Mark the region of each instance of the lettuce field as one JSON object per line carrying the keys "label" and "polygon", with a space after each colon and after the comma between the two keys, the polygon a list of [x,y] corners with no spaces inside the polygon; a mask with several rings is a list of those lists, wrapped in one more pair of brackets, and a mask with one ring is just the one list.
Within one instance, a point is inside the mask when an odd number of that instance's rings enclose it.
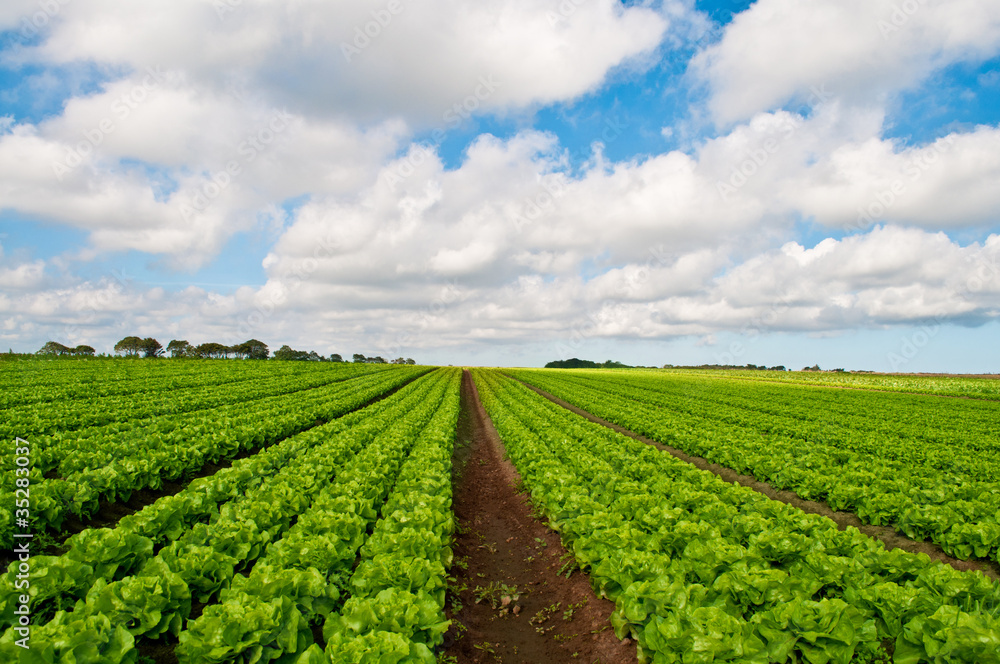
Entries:
{"label": "lettuce field", "polygon": [[990,664],[1000,660],[1000,381],[980,378],[735,371],[472,369],[315,362],[97,359],[0,362],[2,453],[0,532],[0,661],[39,664],[516,662],[791,663]]}

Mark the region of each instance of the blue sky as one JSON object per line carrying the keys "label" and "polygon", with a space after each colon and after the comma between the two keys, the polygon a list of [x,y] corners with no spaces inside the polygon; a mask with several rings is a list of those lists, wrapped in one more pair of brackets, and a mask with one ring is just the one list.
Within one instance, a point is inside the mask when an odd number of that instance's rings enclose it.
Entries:
{"label": "blue sky", "polygon": [[[1000,3],[925,2],[909,15],[883,0],[721,2],[493,1],[455,12],[456,0],[407,5],[394,16],[378,1],[339,6],[307,2],[278,21],[267,4],[242,3],[222,12],[194,0],[62,5],[34,35],[23,33],[24,20],[40,17],[35,1],[13,0],[0,16],[0,273],[1,345],[32,352],[50,339],[107,350],[126,334],[232,343],[250,337],[327,353],[401,355],[443,364],[537,364],[569,354],[641,364],[759,363],[908,371],[1000,372],[1000,351],[990,349],[1000,309],[1000,149]],[[930,324],[933,340],[902,361],[899,348]]]}

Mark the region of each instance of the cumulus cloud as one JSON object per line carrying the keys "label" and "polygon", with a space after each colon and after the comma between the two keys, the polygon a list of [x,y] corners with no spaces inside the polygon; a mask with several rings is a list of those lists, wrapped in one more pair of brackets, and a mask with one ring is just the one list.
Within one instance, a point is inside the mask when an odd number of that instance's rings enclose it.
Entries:
{"label": "cumulus cloud", "polygon": [[801,176],[790,178],[787,200],[789,205],[831,226],[860,227],[883,220],[932,228],[951,228],[993,225],[999,220],[1000,190],[995,184],[1000,181],[1000,129],[984,126],[967,133],[952,133],[923,147],[900,147],[890,140],[871,138],[865,141],[845,143],[802,171]]}
{"label": "cumulus cloud", "polygon": [[800,215],[835,229],[864,231],[881,222],[933,229],[991,228],[999,221],[1000,191],[995,185],[1000,179],[1000,129],[983,125],[964,132],[954,132],[924,146],[907,146],[896,140],[880,137],[885,115],[881,110],[857,108],[833,101],[816,109],[809,117],[783,111],[756,114],[748,123],[734,127],[732,131],[703,143],[697,155],[699,170],[708,177],[715,176],[715,195],[730,205],[758,211],[759,220],[788,219]]}
{"label": "cumulus cloud", "polygon": [[[892,2],[759,0],[723,30],[721,40],[698,55],[690,69],[710,84],[709,106],[724,130],[668,152],[611,161],[598,143],[581,166],[554,134],[530,129],[470,139],[457,164],[440,146],[411,141],[420,129],[458,127],[470,113],[527,116],[538,107],[581,99],[626,66],[643,71],[655,50],[704,28],[687,2],[622,4],[611,0],[559,1],[297,3],[96,0],[58,5],[37,45],[9,50],[7,58],[46,66],[90,61],[108,78],[37,123],[0,118],[0,203],[4,210],[84,230],[95,250],[77,252],[76,261],[127,249],[167,257],[176,269],[207,265],[231,237],[267,218],[278,237],[261,264],[266,283],[224,294],[194,287],[174,293],[116,279],[50,278],[56,261],[0,258],[2,337],[111,345],[126,333],[232,343],[255,337],[328,352],[415,354],[419,349],[605,338],[658,339],[756,331],[823,333],[942,319],[976,325],[998,317],[1000,236],[962,244],[940,231],[961,230],[981,239],[995,228],[1000,201],[1000,130],[987,125],[955,132],[924,146],[907,146],[885,137],[887,97],[952,62],[989,57],[1000,43],[1000,15],[994,3],[914,1],[896,17]],[[803,220],[851,232],[846,237],[805,242],[795,227]],[[0,9],[0,25],[14,25],[38,5],[19,0]],[[809,104],[807,114],[782,109],[791,99]]]}
{"label": "cumulus cloud", "polygon": [[693,70],[707,82],[711,90],[710,108],[717,122],[726,124],[751,118],[756,113],[776,109],[790,101],[807,102],[819,90],[826,90],[850,103],[860,105],[882,105],[888,94],[915,86],[932,72],[957,61],[987,59],[1000,51],[1000,3],[971,0],[841,0],[760,0],[734,18],[720,41],[704,50],[692,63]]}
{"label": "cumulus cloud", "polygon": [[398,122],[389,122],[364,130],[342,122],[306,119],[276,108],[250,107],[233,97],[197,95],[173,80],[142,72],[89,97],[70,99],[63,114],[36,125],[18,124],[0,134],[0,199],[5,207],[89,231],[93,245],[100,250],[135,250],[168,256],[179,266],[196,267],[211,259],[232,233],[253,226],[260,210],[284,200],[308,194],[348,194],[372,178],[385,157],[395,150],[403,128]]}
{"label": "cumulus cloud", "polygon": [[[106,251],[134,250],[167,256],[173,266],[192,270],[211,260],[232,235],[253,225],[261,209],[305,196],[354,198],[414,129],[430,126],[455,127],[472,113],[505,113],[578,96],[602,84],[611,69],[656,47],[668,26],[663,13],[604,0],[576,3],[499,0],[471,5],[451,0],[415,5],[405,2],[325,3],[209,3],[196,0],[157,0],[139,5],[118,0],[97,0],[87,3],[52,3],[52,12],[28,2],[6,4],[0,24],[14,26],[33,21],[39,38],[5,51],[11,62],[53,65],[93,62],[106,79],[96,91],[67,99],[61,112],[33,125],[4,122],[0,136],[0,196],[4,208],[86,230],[95,248]],[[440,256],[441,269],[455,271],[454,258]]]}
{"label": "cumulus cloud", "polygon": [[[253,299],[256,308],[277,307],[301,314],[322,306],[341,319],[386,316],[375,331],[361,326],[380,345],[402,336],[415,345],[457,342],[464,337],[519,342],[561,335],[582,325],[592,336],[658,338],[744,329],[748,322],[769,315],[771,330],[824,331],[912,322],[934,317],[983,322],[997,316],[1000,275],[995,275],[1000,236],[991,236],[985,245],[961,246],[943,234],[898,226],[879,226],[841,240],[827,239],[811,249],[792,241],[775,250],[757,238],[766,221],[759,206],[745,205],[739,215],[714,190],[718,168],[709,169],[681,152],[610,168],[597,163],[576,179],[558,174],[559,152],[550,136],[530,131],[506,142],[482,138],[459,169],[445,171],[432,152],[395,188],[375,185],[353,206],[316,199],[300,211],[265,262],[270,281]],[[421,336],[411,331],[435,307],[434,332]],[[979,270],[989,272],[982,288],[967,285]]]}
{"label": "cumulus cloud", "polygon": [[66,7],[33,57],[52,62],[87,60],[144,70],[149,66],[182,71],[195,86],[215,89],[234,82],[244,83],[268,97],[272,103],[309,115],[364,118],[407,117],[423,123],[439,121],[445,111],[486,85],[480,100],[483,110],[505,110],[575,98],[602,83],[609,69],[656,47],[668,26],[662,14],[641,6],[625,7],[611,0],[580,2],[496,0],[471,4],[453,0],[414,4],[404,0],[343,3],[303,2],[290,5],[270,2],[208,3],[195,0],[154,0],[138,5],[117,0],[96,0]]}
{"label": "cumulus cloud", "polygon": [[454,348],[472,343],[499,344],[545,343],[571,349],[595,338],[666,339],[689,335],[708,336],[724,331],[751,336],[781,332],[822,333],[905,324],[956,322],[972,325],[998,320],[1000,309],[1000,236],[964,246],[939,233],[881,225],[869,232],[808,247],[793,241],[733,264],[724,253],[706,249],[673,255],[655,249],[645,261],[629,263],[590,279],[574,273],[546,277],[527,273],[511,279],[477,283],[460,277],[401,281],[391,289],[328,278],[315,265],[271,279],[263,288],[243,288],[229,296],[191,287],[177,294],[111,280],[3,294],[0,299],[8,340],[34,336],[109,347],[121,336],[134,333],[233,343],[252,337],[316,349],[325,353],[354,349],[386,356],[416,355],[429,349]]}

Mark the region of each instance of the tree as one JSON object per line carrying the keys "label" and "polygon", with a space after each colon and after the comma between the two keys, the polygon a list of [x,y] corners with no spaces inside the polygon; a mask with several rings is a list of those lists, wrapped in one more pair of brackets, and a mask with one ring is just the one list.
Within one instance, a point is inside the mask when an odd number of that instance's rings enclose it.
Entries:
{"label": "tree", "polygon": [[136,336],[128,336],[119,341],[114,347],[114,351],[117,353],[126,355],[128,357],[137,356],[143,349],[143,340]]}
{"label": "tree", "polygon": [[281,346],[278,350],[274,352],[274,359],[283,361],[288,360],[293,360],[296,352],[291,347],[286,344]]}
{"label": "tree", "polygon": [[377,357],[367,359],[370,363],[381,364],[385,364],[387,363],[385,359],[384,358],[380,356],[375,356]]}
{"label": "tree", "polygon": [[72,348],[71,354],[78,356],[94,356],[96,352],[94,348],[88,345],[79,345],[73,349]]}
{"label": "tree", "polygon": [[173,358],[184,357],[189,357],[194,355],[194,348],[187,340],[171,340],[166,347],[166,351],[170,353]]}
{"label": "tree", "polygon": [[141,341],[141,349],[147,359],[162,356],[163,352],[162,344],[153,338],[146,338]]}
{"label": "tree", "polygon": [[197,345],[194,350],[194,351],[197,356],[203,358],[226,358],[231,351],[229,347],[215,342],[211,342]]}
{"label": "tree", "polygon": [[405,361],[405,364],[410,365],[415,365],[415,361],[411,358],[407,358]]}
{"label": "tree", "polygon": [[355,353],[353,356],[353,362],[356,363],[365,363],[367,362],[367,358],[362,354]]}
{"label": "tree", "polygon": [[545,364],[545,368],[596,368],[600,366],[598,363],[588,360],[584,360],[577,358],[571,358],[567,360],[552,361]]}
{"label": "tree", "polygon": [[267,359],[269,352],[268,346],[263,342],[255,339],[251,339],[242,343],[232,347],[233,352],[239,357],[250,359]]}
{"label": "tree", "polygon": [[330,355],[330,361],[333,362],[337,363],[341,363],[344,361],[340,354],[334,353]]}
{"label": "tree", "polygon": [[274,360],[293,361],[301,361],[313,359],[310,355],[315,355],[315,359],[319,359],[319,356],[314,352],[310,353],[305,351],[294,350],[289,345],[283,345],[279,350],[274,353]]}
{"label": "tree", "polygon": [[71,353],[71,349],[57,342],[49,341],[42,348],[37,351],[37,354],[42,355],[65,355]]}

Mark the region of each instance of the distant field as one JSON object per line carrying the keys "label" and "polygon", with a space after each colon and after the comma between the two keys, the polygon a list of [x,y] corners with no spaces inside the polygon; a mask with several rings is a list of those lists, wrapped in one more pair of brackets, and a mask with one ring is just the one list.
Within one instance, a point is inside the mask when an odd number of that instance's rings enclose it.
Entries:
{"label": "distant field", "polygon": [[[688,370],[471,370],[404,366],[273,361],[88,359],[0,362],[2,451],[0,536],[7,572],[0,577],[0,660],[14,662],[466,662],[490,652],[504,661],[519,661],[505,643],[521,643],[520,656],[561,662],[605,628],[633,639],[643,662],[1000,663],[1000,381],[976,378]],[[501,442],[520,481],[503,499],[512,505],[522,487],[536,516],[557,532],[565,552],[551,552],[554,567],[525,575],[546,548],[540,538],[509,551],[518,535],[496,520],[488,541],[477,525],[456,519],[452,494],[475,498],[476,485],[466,485],[455,437],[472,422]],[[886,548],[871,536],[729,481],[678,458],[685,453],[875,526],[887,526],[926,554]],[[548,598],[578,568],[607,607],[602,628],[572,622],[574,612]],[[503,461],[475,453],[479,439],[469,442],[478,468],[503,475]],[[482,642],[462,642],[472,604],[487,617],[471,627]],[[17,612],[30,614],[30,649],[17,645],[25,635]],[[482,553],[473,559],[453,556],[454,547]],[[15,552],[29,541],[27,563]]]}
{"label": "distant field", "polygon": [[707,370],[693,369],[675,370],[665,369],[664,373],[692,373],[729,379],[737,378],[749,380],[776,381],[825,386],[934,394],[950,396],[1000,400],[1000,375],[965,376],[953,375],[924,375],[833,372],[726,370]]}

